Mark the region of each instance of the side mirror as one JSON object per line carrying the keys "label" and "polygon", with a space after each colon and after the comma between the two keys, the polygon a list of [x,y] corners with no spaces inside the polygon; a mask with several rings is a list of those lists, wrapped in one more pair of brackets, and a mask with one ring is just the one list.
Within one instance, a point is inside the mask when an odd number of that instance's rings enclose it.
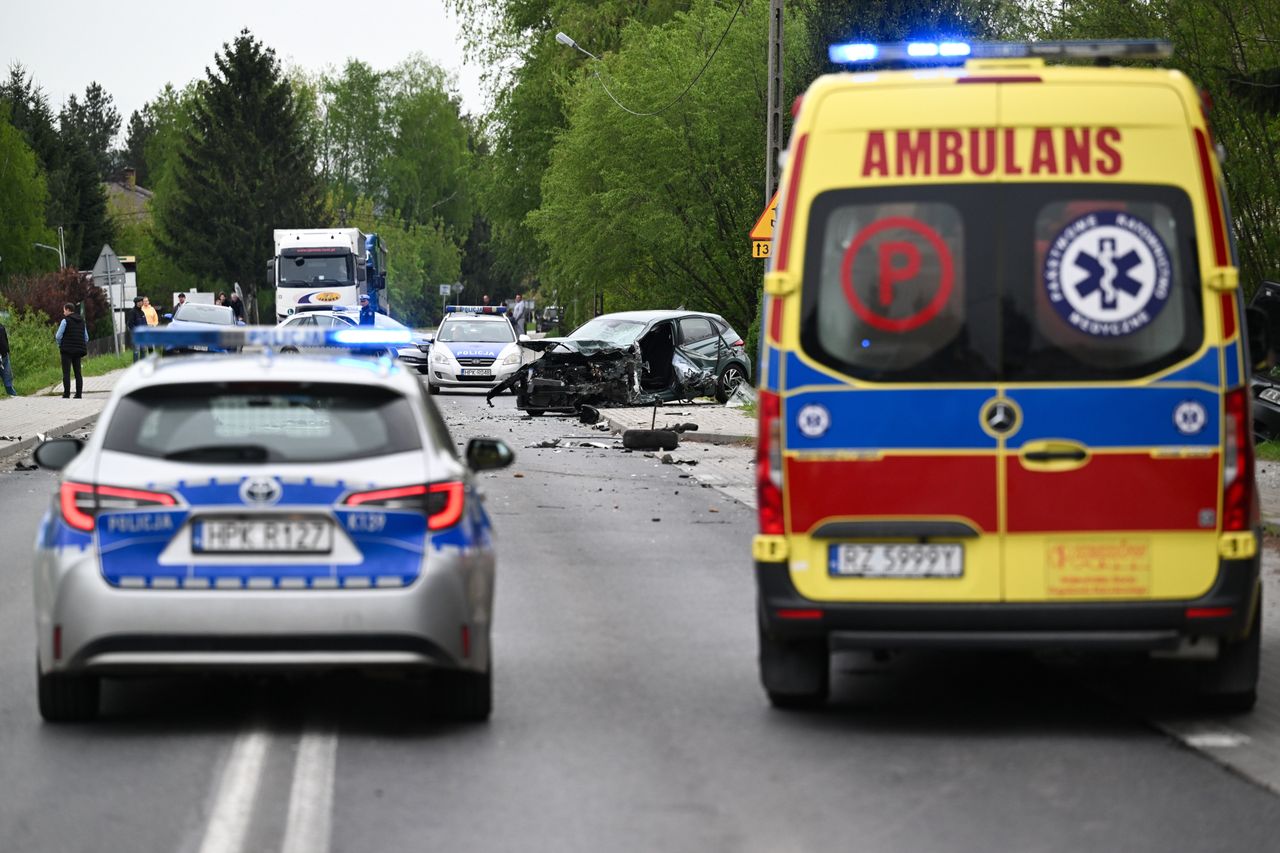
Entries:
{"label": "side mirror", "polygon": [[274,258],[266,262],[266,282],[269,287],[276,287],[276,261]]}
{"label": "side mirror", "polygon": [[530,335],[521,333],[517,339],[521,342],[526,342],[531,340]]}
{"label": "side mirror", "polygon": [[367,281],[367,268],[362,264],[357,264],[356,269],[356,279],[359,284]]}
{"label": "side mirror", "polygon": [[61,470],[75,458],[83,448],[84,442],[79,439],[70,438],[49,439],[40,444],[33,453],[34,462],[42,468],[50,470]]}
{"label": "side mirror", "polygon": [[467,446],[465,455],[468,466],[474,471],[494,470],[507,467],[513,462],[515,457],[513,451],[502,441],[498,439],[482,438],[472,438]]}
{"label": "side mirror", "polygon": [[1251,306],[1246,311],[1246,318],[1250,367],[1257,367],[1264,364],[1268,361],[1271,349],[1269,316],[1265,310],[1256,306]]}

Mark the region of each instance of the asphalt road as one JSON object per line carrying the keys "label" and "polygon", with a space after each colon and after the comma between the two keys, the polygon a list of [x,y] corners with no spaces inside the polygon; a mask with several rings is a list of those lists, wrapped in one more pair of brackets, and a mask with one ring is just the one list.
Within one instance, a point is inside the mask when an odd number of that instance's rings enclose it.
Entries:
{"label": "asphalt road", "polygon": [[1078,677],[1072,666],[1009,655],[838,661],[834,703],[820,714],[770,710],[756,682],[749,541],[755,520],[750,510],[642,455],[595,448],[529,449],[526,445],[562,435],[604,437],[566,419],[520,419],[506,397],[491,411],[479,396],[450,396],[439,399],[458,441],[481,433],[506,439],[518,452],[513,468],[486,476],[485,487],[500,539],[495,715],[486,726],[442,724],[423,712],[424,698],[396,683],[354,678],[178,680],[109,684],[103,721],[87,726],[42,726],[35,709],[29,547],[54,478],[45,473],[0,473],[0,530],[9,545],[0,614],[0,851],[153,851],[483,851],[1152,850],[1273,849],[1280,832],[1280,799],[1154,730]]}

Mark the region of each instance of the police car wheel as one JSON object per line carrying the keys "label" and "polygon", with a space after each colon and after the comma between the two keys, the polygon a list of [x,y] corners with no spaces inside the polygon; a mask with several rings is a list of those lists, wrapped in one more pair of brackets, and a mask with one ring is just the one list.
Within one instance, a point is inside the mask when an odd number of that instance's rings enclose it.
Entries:
{"label": "police car wheel", "polygon": [[490,718],[492,711],[492,662],[484,673],[464,671],[441,673],[439,688],[443,694],[444,714],[452,719],[468,722],[484,722]]}
{"label": "police car wheel", "polygon": [[93,676],[52,673],[46,674],[38,672],[38,704],[41,717],[47,722],[76,722],[93,720],[98,714],[100,690],[100,678]]}
{"label": "police car wheel", "polygon": [[761,683],[773,707],[785,710],[800,710],[817,708],[825,704],[829,690],[830,655],[824,640],[814,640],[798,642],[785,642],[769,634],[764,625],[758,624],[759,660]]}
{"label": "police car wheel", "polygon": [[1242,712],[1252,710],[1258,697],[1256,688],[1259,674],[1262,625],[1262,611],[1261,590],[1259,590],[1252,628],[1248,636],[1238,640],[1222,642],[1217,659],[1207,664],[1203,664],[1198,685],[1199,703],[1204,708],[1217,711]]}

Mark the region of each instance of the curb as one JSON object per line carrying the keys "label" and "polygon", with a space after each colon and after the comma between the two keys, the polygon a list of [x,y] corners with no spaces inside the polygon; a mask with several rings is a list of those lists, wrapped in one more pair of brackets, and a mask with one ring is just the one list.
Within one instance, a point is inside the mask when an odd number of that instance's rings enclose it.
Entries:
{"label": "curb", "polygon": [[[36,436],[31,436],[0,448],[0,460],[19,454],[38,445],[41,440]],[[45,433],[46,437],[56,437],[83,427],[97,420],[101,413],[80,418],[71,422],[54,428]]]}
{"label": "curb", "polygon": [[[743,434],[724,434],[692,431],[690,432],[679,433],[680,442],[703,443],[723,445],[747,445],[754,446],[757,440],[755,435]],[[619,433],[634,427],[608,416],[605,410],[601,410],[601,415],[612,431]]]}

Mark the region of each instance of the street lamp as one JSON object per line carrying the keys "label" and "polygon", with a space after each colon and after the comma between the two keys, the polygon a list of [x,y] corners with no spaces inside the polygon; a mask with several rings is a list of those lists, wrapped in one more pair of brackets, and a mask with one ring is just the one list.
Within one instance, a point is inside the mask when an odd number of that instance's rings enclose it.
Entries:
{"label": "street lamp", "polygon": [[581,52],[592,59],[599,59],[596,56],[580,46],[576,41],[563,32],[556,33],[556,41],[562,45],[568,46]]}
{"label": "street lamp", "polygon": [[59,270],[65,267],[64,254],[60,248],[41,243],[35,242],[33,246],[46,249],[51,251],[58,255],[59,259]]}

